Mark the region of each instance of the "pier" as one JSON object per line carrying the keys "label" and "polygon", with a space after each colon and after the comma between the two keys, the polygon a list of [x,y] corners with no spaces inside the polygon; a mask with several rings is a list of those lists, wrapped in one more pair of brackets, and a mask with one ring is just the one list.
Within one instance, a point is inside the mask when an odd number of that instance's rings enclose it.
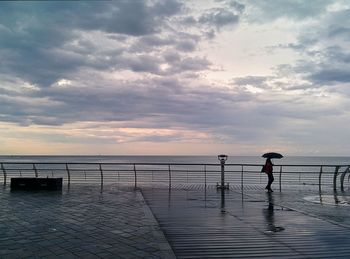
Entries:
{"label": "pier", "polygon": [[[274,193],[265,193],[266,176],[260,172],[262,165],[242,164],[225,164],[223,180],[221,164],[145,164],[87,163],[83,164],[49,163],[10,163],[2,162],[3,184],[0,203],[1,217],[0,258],[22,257],[41,258],[55,257],[70,258],[261,258],[330,258],[350,256],[350,197],[347,165],[276,165]],[[9,182],[12,177],[63,177],[63,187],[61,191],[37,191],[11,190]],[[227,188],[217,188],[223,182]]]}

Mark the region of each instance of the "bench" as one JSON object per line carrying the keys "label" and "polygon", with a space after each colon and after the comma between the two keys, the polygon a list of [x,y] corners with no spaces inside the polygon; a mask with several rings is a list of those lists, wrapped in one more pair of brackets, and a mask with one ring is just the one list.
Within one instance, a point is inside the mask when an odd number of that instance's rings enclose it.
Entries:
{"label": "bench", "polygon": [[15,178],[11,178],[11,190],[62,190],[62,178],[39,178],[33,177],[29,178],[23,177],[17,177]]}

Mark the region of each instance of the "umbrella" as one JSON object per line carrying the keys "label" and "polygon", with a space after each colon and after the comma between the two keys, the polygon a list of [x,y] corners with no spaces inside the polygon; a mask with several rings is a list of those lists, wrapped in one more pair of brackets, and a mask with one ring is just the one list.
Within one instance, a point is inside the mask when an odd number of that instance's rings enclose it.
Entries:
{"label": "umbrella", "polygon": [[264,154],[261,156],[265,158],[269,158],[273,159],[271,158],[276,158],[278,159],[283,158],[283,155],[279,153],[273,152],[269,152]]}

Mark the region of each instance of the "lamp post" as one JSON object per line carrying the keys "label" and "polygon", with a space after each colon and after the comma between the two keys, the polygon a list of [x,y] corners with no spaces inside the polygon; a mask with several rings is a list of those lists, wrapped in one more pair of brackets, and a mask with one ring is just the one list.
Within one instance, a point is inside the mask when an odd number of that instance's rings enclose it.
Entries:
{"label": "lamp post", "polygon": [[229,185],[228,182],[225,186],[225,163],[228,157],[227,155],[221,154],[219,155],[218,156],[218,160],[220,161],[221,167],[221,184],[220,186],[217,182],[217,186],[218,190],[219,188],[223,190],[225,189],[229,189]]}

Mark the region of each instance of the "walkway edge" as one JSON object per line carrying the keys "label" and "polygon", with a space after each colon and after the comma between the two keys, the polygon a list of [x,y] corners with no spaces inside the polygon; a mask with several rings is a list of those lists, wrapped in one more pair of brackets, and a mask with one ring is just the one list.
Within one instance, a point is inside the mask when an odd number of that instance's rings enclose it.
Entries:
{"label": "walkway edge", "polygon": [[137,190],[136,192],[139,197],[138,198],[143,201],[143,208],[145,215],[151,223],[150,226],[152,228],[152,232],[155,238],[156,237],[158,241],[159,239],[159,248],[161,252],[162,258],[171,259],[176,259],[176,257],[171,247],[159,225],[159,224],[155,217],[150,208],[146,202],[141,191]]}

